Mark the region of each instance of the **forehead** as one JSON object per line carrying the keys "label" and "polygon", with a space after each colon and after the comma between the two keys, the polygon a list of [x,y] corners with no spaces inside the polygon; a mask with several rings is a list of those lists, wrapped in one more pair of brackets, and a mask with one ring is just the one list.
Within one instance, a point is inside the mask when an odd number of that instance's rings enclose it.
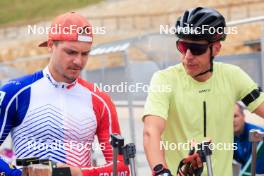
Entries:
{"label": "forehead", "polygon": [[180,39],[180,41],[183,41],[189,43],[203,44],[208,44],[209,42],[205,40],[197,41],[190,40],[184,39]]}
{"label": "forehead", "polygon": [[77,51],[84,52],[89,51],[91,49],[92,43],[83,42],[77,41],[61,41],[58,46],[63,49],[69,49]]}

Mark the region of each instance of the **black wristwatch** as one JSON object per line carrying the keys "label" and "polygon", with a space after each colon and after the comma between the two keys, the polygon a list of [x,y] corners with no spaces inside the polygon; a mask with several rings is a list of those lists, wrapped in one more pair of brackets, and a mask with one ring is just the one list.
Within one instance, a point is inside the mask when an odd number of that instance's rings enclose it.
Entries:
{"label": "black wristwatch", "polygon": [[162,164],[157,164],[153,169],[153,175],[156,176],[162,175],[163,176],[172,176],[172,175],[169,169],[165,168]]}
{"label": "black wristwatch", "polygon": [[164,166],[161,164],[157,164],[153,169],[154,173],[157,174],[163,171],[164,170]]}

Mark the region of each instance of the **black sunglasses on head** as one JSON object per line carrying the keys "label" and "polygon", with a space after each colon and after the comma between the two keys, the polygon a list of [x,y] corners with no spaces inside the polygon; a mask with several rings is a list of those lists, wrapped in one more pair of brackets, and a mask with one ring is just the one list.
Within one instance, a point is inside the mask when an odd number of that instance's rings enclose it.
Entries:
{"label": "black sunglasses on head", "polygon": [[187,50],[189,49],[193,55],[200,55],[204,54],[207,50],[210,45],[211,47],[211,43],[207,44],[190,43],[188,42],[178,40],[176,43],[177,48],[182,54],[186,54]]}

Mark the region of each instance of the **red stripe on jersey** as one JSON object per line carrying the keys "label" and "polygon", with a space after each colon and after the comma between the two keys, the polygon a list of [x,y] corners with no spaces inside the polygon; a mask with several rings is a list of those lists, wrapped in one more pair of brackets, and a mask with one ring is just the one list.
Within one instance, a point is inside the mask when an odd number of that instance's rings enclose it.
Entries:
{"label": "red stripe on jersey", "polygon": [[106,160],[106,162],[110,162],[112,159],[112,150],[111,153],[111,158],[109,155],[109,150],[103,150],[111,148],[111,146],[109,142],[110,136],[110,134],[115,133],[121,134],[120,133],[120,129],[116,110],[115,106],[112,101],[110,97],[104,92],[100,90],[93,84],[81,79],[77,79],[79,83],[90,91],[92,95],[92,99],[93,109],[95,113],[97,121],[97,129],[96,133],[98,137],[99,142],[102,149],[102,151]]}

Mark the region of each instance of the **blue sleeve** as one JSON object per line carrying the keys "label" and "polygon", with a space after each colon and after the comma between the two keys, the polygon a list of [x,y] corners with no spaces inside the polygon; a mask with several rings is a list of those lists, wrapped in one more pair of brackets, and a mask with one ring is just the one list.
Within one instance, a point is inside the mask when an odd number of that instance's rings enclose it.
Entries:
{"label": "blue sleeve", "polygon": [[33,82],[41,78],[43,76],[39,73],[34,74],[26,76],[19,78],[18,79],[9,81],[9,82],[1,87],[0,88],[0,145],[1,145],[11,130],[13,128],[21,124],[23,120],[28,109],[28,108],[30,101],[30,91],[31,87],[30,87]]}
{"label": "blue sleeve", "polygon": [[[27,87],[23,87],[22,84],[23,83],[12,81],[1,87],[0,88],[0,145],[1,145],[8,135],[12,129],[13,128],[17,126],[22,122],[28,107],[29,103],[29,99],[30,89],[27,89]],[[9,167],[9,166],[4,160],[0,158],[0,174],[5,172],[5,176],[21,176],[22,172],[18,169],[14,169]]]}
{"label": "blue sleeve", "polygon": [[3,173],[5,173],[5,176],[22,176],[22,171],[18,169],[14,168],[10,168],[10,167],[4,160],[0,158],[0,174]]}
{"label": "blue sleeve", "polygon": [[16,112],[17,108],[18,108],[16,103],[17,101],[17,97],[15,97],[15,92],[13,88],[12,84],[7,84],[0,88],[0,144],[2,144],[5,139],[8,135],[11,130],[15,125]]}
{"label": "blue sleeve", "polygon": [[233,158],[241,164],[242,164],[242,168],[245,165],[250,157],[251,153],[251,144],[248,140],[248,138],[242,138],[234,137],[234,143],[236,144],[237,148],[234,152]]}
{"label": "blue sleeve", "polygon": [[[31,75],[29,75],[10,81],[6,84],[0,87],[0,145],[1,145],[12,129],[22,123],[25,116],[27,112],[30,102],[30,98],[31,84],[43,77],[41,70]],[[8,164],[0,158],[0,173],[4,171],[6,176],[18,176],[22,175],[20,170],[10,168]]]}

